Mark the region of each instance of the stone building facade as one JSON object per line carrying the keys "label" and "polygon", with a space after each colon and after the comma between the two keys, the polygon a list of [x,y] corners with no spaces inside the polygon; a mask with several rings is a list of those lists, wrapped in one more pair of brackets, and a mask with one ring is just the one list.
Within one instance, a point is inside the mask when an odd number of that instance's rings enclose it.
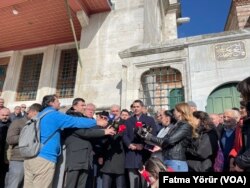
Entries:
{"label": "stone building facade", "polygon": [[[167,67],[178,71],[181,75],[181,86],[173,86],[170,90],[183,87],[184,91],[184,97],[185,101],[192,100],[196,102],[199,110],[205,110],[209,102],[209,96],[218,88],[229,83],[236,83],[249,76],[250,66],[250,57],[248,53],[250,45],[250,30],[248,29],[236,31],[232,31],[215,34],[207,35],[171,40],[163,44],[147,46],[148,45],[140,45],[126,50],[120,53],[120,55],[123,60],[123,80],[127,80],[123,86],[123,92],[122,100],[124,106],[128,106],[134,98],[143,97],[139,92],[141,85],[141,78],[143,74],[151,69],[159,68],[163,69]],[[155,87],[151,89],[155,92],[151,94],[151,98],[155,97],[159,99],[165,97],[165,101],[157,102],[152,100],[146,101],[147,104],[157,108],[163,107],[168,109],[170,105],[164,102],[172,96],[167,96],[166,92],[156,95],[157,87],[160,87],[164,81],[159,82],[155,78]],[[223,109],[232,107],[237,105],[240,99],[238,95],[231,98],[225,94],[225,96],[221,96],[210,102],[222,104],[214,110],[221,113]],[[170,81],[165,81],[171,84],[171,78]]]}
{"label": "stone building facade", "polygon": [[[238,104],[239,98],[235,92],[235,83],[249,76],[250,64],[249,58],[250,38],[250,31],[236,21],[236,12],[241,9],[231,5],[231,10],[226,27],[227,32],[178,39],[177,29],[178,25],[177,20],[181,16],[179,0],[113,0],[112,11],[95,14],[89,17],[81,10],[77,15],[82,28],[79,53],[81,62],[77,67],[74,93],[72,97],[61,99],[63,105],[70,105],[74,97],[82,97],[88,102],[93,102],[100,109],[108,109],[111,104],[119,104],[124,108],[128,108],[134,99],[141,99],[150,107],[153,112],[161,108],[171,109],[176,102],[191,100],[196,102],[200,110],[207,110],[211,112],[220,112],[224,109]],[[4,85],[2,95],[6,101],[6,105],[11,106],[19,105],[24,102],[28,105],[36,101],[40,102],[44,95],[55,93],[59,71],[60,54],[63,50],[74,48],[74,42],[65,44],[57,44],[38,48],[4,52],[0,53],[0,58],[10,57]],[[16,101],[16,93],[21,72],[22,60],[25,55],[42,53],[43,57],[37,93],[34,100],[22,101]],[[236,95],[230,98],[226,95]],[[223,94],[227,89],[232,90]]]}

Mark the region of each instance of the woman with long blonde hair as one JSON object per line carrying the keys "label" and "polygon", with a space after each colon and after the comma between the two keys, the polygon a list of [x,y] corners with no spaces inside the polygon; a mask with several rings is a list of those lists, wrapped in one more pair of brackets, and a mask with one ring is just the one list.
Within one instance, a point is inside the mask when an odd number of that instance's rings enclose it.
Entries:
{"label": "woman with long blonde hair", "polygon": [[150,151],[154,152],[158,151],[161,147],[163,155],[164,164],[172,168],[174,172],[188,172],[188,167],[186,159],[186,149],[190,143],[192,138],[197,136],[197,133],[195,131],[197,124],[187,103],[180,103],[175,106],[174,115],[177,121],[175,125],[171,127],[167,134],[163,138],[159,138],[149,133],[145,133],[143,130],[138,131],[138,134],[142,136],[145,140],[155,144],[156,146]]}
{"label": "woman with long blonde hair", "polygon": [[198,128],[198,123],[194,117],[193,115],[193,111],[191,109],[190,111],[190,106],[186,103],[178,103],[175,107],[174,115],[176,119],[180,121],[180,120],[185,121],[189,123],[190,126],[191,124],[192,130],[192,137],[196,137],[199,135],[196,132],[197,126]]}

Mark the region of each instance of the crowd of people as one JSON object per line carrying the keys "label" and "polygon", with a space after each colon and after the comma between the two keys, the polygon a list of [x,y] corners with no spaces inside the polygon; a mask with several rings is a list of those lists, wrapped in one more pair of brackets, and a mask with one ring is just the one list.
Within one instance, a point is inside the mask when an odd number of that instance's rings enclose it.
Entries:
{"label": "crowd of people", "polygon": [[[240,108],[227,109],[221,114],[210,114],[199,110],[193,101],[179,103],[171,110],[160,109],[153,118],[149,113],[141,100],[135,100],[132,104],[130,109],[121,109],[119,105],[111,105],[109,110],[95,113],[97,107],[91,103],[86,104],[84,99],[75,97],[70,108],[63,112],[60,108],[59,98],[55,95],[46,95],[40,104],[34,103],[26,111],[26,105],[16,106],[13,113],[4,105],[4,99],[0,99],[0,187],[13,188],[23,187],[28,188],[40,188],[61,187],[72,188],[77,187],[96,188],[137,188],[158,187],[159,172],[239,172],[250,171],[250,136],[249,121],[250,99],[250,76],[239,83],[237,88],[241,95]],[[25,158],[20,155],[18,144],[20,132],[28,120],[44,112],[48,112],[42,119],[40,125],[41,142],[47,141],[41,149],[36,157],[30,158]]]}

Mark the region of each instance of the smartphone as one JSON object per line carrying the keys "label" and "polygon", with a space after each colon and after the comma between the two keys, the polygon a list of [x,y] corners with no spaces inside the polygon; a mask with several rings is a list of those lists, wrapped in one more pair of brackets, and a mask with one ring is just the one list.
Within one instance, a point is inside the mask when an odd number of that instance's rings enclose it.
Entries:
{"label": "smartphone", "polygon": [[147,144],[143,147],[148,150],[152,150],[154,147],[154,145]]}

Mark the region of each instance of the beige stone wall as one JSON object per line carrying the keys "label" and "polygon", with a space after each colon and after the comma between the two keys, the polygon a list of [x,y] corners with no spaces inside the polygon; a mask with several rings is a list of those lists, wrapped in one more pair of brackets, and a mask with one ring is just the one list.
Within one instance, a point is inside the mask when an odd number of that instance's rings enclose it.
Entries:
{"label": "beige stone wall", "polygon": [[[121,96],[123,92],[124,88],[122,88],[123,83],[128,81],[122,79],[123,72],[122,67],[122,61],[118,54],[122,51],[133,46],[144,44],[156,44],[168,39],[177,37],[176,30],[176,7],[166,14],[168,4],[163,5],[160,0],[138,0],[134,1],[130,0],[116,0],[114,3],[114,9],[110,12],[92,15],[89,19],[89,25],[83,27],[81,36],[80,47],[80,53],[83,64],[82,68],[78,66],[76,90],[75,95],[83,97],[89,102],[95,103],[98,107],[103,109],[108,108],[112,104],[122,104],[123,102]],[[163,34],[163,30],[169,31],[167,35]],[[138,96],[134,96],[133,100],[139,97]]]}

